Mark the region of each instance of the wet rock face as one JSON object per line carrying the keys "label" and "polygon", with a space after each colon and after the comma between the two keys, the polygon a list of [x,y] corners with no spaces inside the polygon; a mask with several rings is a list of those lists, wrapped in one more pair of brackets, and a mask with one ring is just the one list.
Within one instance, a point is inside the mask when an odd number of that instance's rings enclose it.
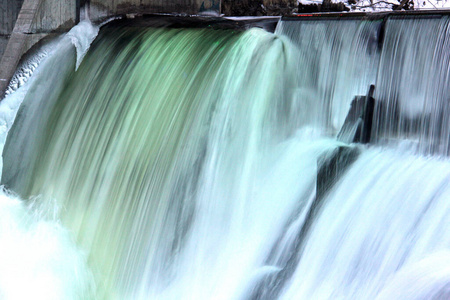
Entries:
{"label": "wet rock face", "polygon": [[288,15],[294,12],[294,10],[296,7],[296,0],[223,0],[222,5],[222,13],[228,16],[267,16]]}

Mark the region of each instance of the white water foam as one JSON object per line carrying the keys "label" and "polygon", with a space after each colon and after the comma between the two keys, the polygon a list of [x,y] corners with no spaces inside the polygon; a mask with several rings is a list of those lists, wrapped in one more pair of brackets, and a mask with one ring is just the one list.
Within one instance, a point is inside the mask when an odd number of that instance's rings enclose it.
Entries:
{"label": "white water foam", "polygon": [[381,149],[367,149],[330,193],[325,202],[323,210],[315,222],[305,243],[302,256],[295,273],[283,294],[283,299],[449,299],[440,295],[448,295],[449,278],[449,256],[450,238],[449,229],[450,161],[441,158],[416,156],[397,151]]}
{"label": "white water foam", "polygon": [[[92,275],[87,266],[85,255],[78,250],[69,232],[61,226],[58,216],[58,208],[55,202],[43,202],[39,197],[25,201],[3,189],[0,194],[0,299],[12,300],[33,299],[46,299],[50,300],[71,299],[88,299],[92,297],[94,290]],[[0,103],[0,149],[2,153],[6,141],[7,135],[14,121],[21,104],[28,92],[41,82],[38,78],[44,75],[52,56],[62,50],[67,49],[67,43],[73,43],[77,50],[77,67],[81,62],[83,57],[98,32],[98,28],[93,26],[87,21],[83,21],[72,29],[69,33],[46,46],[45,52],[38,52],[36,59],[32,59],[29,67],[22,70],[23,74],[17,74],[18,82],[13,81],[8,94]],[[3,167],[3,160],[0,158],[0,171]]]}
{"label": "white water foam", "polygon": [[27,207],[22,200],[4,191],[0,191],[0,298],[8,300],[31,299],[45,299],[49,300],[72,299],[85,299],[91,295],[93,290],[91,272],[87,267],[84,255],[80,254],[73,241],[70,234],[61,225],[57,217],[57,209],[54,203],[40,203],[39,199],[34,199]]}

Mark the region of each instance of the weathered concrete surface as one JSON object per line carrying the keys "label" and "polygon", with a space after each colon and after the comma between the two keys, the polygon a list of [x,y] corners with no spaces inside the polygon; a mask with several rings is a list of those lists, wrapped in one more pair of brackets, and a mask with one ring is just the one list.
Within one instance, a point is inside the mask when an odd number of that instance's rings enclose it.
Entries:
{"label": "weathered concrete surface", "polygon": [[158,13],[174,13],[197,14],[197,13],[211,10],[218,12],[220,11],[221,1],[219,0],[90,0],[90,18],[95,20],[96,19],[108,16],[112,16],[121,14]]}
{"label": "weathered concrete surface", "polygon": [[0,58],[1,58],[7,45],[9,37],[9,35],[0,35]]}
{"label": "weathered concrete surface", "polygon": [[6,47],[7,42],[13,30],[15,23],[23,2],[23,0],[1,0],[0,3],[0,59]]}
{"label": "weathered concrete surface", "polygon": [[76,22],[76,5],[75,0],[41,0],[39,8],[35,16],[30,32],[34,33],[41,32],[49,32],[57,30],[64,31],[74,26]]}
{"label": "weathered concrete surface", "polygon": [[14,27],[15,23],[23,2],[23,0],[2,0],[0,3],[0,35],[10,35]]}
{"label": "weathered concrete surface", "polygon": [[0,99],[3,98],[6,88],[14,73],[22,55],[41,39],[51,32],[63,32],[69,29],[75,25],[77,13],[76,10],[76,1],[72,0],[24,0],[5,50],[1,58],[0,65]]}

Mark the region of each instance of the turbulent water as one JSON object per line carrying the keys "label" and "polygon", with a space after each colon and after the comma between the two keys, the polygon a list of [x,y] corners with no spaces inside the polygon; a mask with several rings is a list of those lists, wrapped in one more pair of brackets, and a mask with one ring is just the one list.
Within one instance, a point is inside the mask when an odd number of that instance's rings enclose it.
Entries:
{"label": "turbulent water", "polygon": [[[353,96],[366,93],[370,83],[383,86],[376,96],[384,102],[395,100],[384,95],[389,53],[401,22],[389,19],[384,30],[380,21],[282,21],[274,35],[257,28],[245,31],[203,29],[121,28],[106,25],[84,57],[90,40],[79,37],[96,31],[89,27],[79,28],[46,57],[29,82],[1,103],[16,103],[10,97],[25,97],[5,144],[2,184],[17,195],[1,194],[0,252],[0,298],[23,299],[22,288],[14,288],[7,280],[25,280],[34,287],[34,298],[59,299],[447,299],[450,295],[450,172],[445,133],[417,143],[413,134],[399,134],[394,143],[388,138],[395,132],[383,124],[376,128],[376,145],[347,145],[333,138],[342,125]],[[334,164],[345,174],[335,179],[321,167],[346,151],[352,154]],[[377,125],[391,118],[389,105],[377,107]],[[414,102],[433,103],[448,108],[447,101],[424,94]],[[445,75],[439,85],[427,84],[441,96],[448,86]],[[442,30],[435,36],[447,38],[447,19],[436,20]],[[428,45],[442,57],[449,57],[436,41]],[[448,131],[446,124],[435,120],[431,127]],[[408,26],[398,42],[411,39]],[[4,132],[8,132],[13,116],[8,116]],[[416,108],[419,118],[429,112]],[[435,79],[422,74],[419,81]],[[48,276],[40,270],[56,270]],[[431,152],[429,145],[442,145]],[[42,259],[41,252],[52,259]],[[52,295],[45,286],[52,285]]]}

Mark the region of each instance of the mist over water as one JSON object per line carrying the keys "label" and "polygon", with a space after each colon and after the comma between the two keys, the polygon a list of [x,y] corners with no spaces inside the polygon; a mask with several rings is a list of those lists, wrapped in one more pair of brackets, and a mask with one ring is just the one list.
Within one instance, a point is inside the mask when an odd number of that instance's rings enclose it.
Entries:
{"label": "mist over water", "polygon": [[0,262],[0,298],[5,299],[84,299],[92,297],[94,289],[92,274],[86,263],[86,257],[76,246],[71,234],[62,226],[57,217],[58,205],[53,202],[46,202],[40,198],[29,199],[27,206],[18,197],[2,190],[0,196],[0,213],[2,217],[0,221],[0,251],[1,255]]}
{"label": "mist over water", "polygon": [[[2,184],[25,200],[4,200],[15,204],[2,209],[2,228],[13,225],[22,229],[7,236],[32,235],[36,254],[48,244],[27,221],[40,216],[34,223],[56,228],[52,239],[63,248],[50,249],[52,260],[42,264],[64,266],[64,274],[41,284],[31,279],[39,287],[53,281],[53,287],[67,293],[66,299],[447,299],[450,280],[450,236],[449,227],[450,163],[443,151],[422,151],[403,134],[394,144],[386,141],[377,145],[348,145],[336,140],[335,136],[344,121],[353,96],[365,94],[369,85],[381,82],[384,74],[379,68],[388,57],[380,41],[381,22],[348,20],[344,22],[281,22],[275,35],[259,29],[243,31],[201,29],[134,28],[104,27],[84,57],[91,39],[78,39],[93,28],[81,28],[70,36],[71,43],[61,45],[58,51],[46,58],[29,84],[16,120],[9,133],[3,154],[4,162]],[[320,192],[319,168],[340,149],[355,153],[354,162],[341,162],[346,171],[340,178],[329,178],[329,189]],[[0,297],[16,299],[7,283],[11,270],[0,271]],[[0,245],[21,248],[0,234]],[[24,222],[3,217],[19,210]],[[25,255],[30,266],[42,260],[39,256]],[[388,29],[385,41],[395,38]],[[26,275],[31,269],[18,265]],[[421,145],[430,145],[426,139]]]}

